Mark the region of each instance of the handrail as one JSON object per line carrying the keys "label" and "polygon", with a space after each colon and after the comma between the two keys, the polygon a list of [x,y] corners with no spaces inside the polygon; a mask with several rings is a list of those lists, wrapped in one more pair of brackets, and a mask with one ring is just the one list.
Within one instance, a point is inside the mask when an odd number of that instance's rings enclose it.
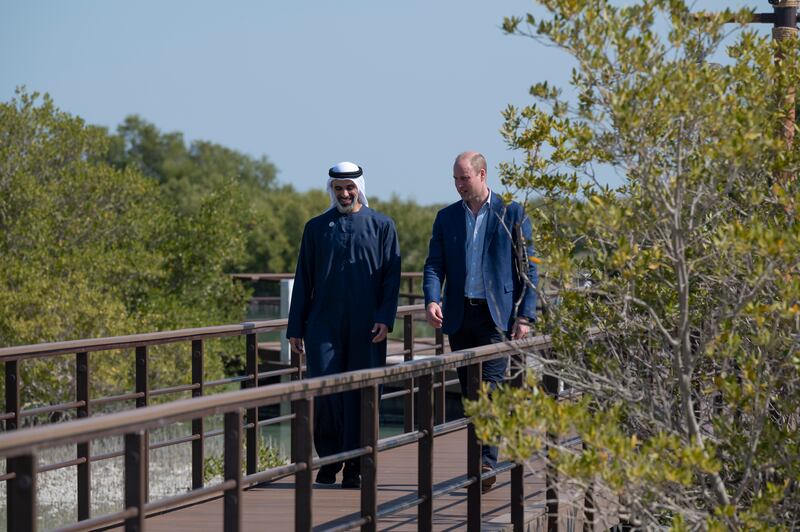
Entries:
{"label": "handrail", "polygon": [[[171,507],[172,503],[222,491],[224,529],[241,530],[241,490],[254,482],[295,474],[295,530],[311,530],[311,481],[313,470],[328,462],[361,457],[362,463],[361,513],[347,521],[347,526],[360,523],[375,524],[378,518],[392,511],[389,506],[377,504],[377,453],[382,449],[418,443],[418,491],[413,500],[394,500],[399,509],[419,505],[419,527],[429,529],[432,521],[432,498],[465,486],[468,492],[467,530],[480,529],[481,479],[509,469],[512,473],[512,512],[515,528],[522,527],[522,464],[507,464],[493,473],[482,473],[480,467],[480,443],[472,425],[468,423],[467,438],[468,471],[454,484],[433,484],[433,440],[435,436],[460,428],[467,420],[435,425],[434,420],[434,379],[445,369],[467,367],[467,397],[476,399],[479,387],[481,362],[511,356],[520,359],[523,352],[546,350],[552,345],[549,335],[531,338],[489,345],[422,360],[411,360],[398,365],[367,369],[183,400],[121,412],[111,416],[92,417],[62,423],[0,434],[0,457],[7,458],[9,477],[7,505],[14,503],[14,513],[9,512],[8,529],[30,529],[36,521],[36,475],[47,468],[37,468],[37,453],[40,449],[66,444],[87,445],[92,439],[124,434],[125,506],[137,510],[127,515],[113,514],[117,524],[124,519],[126,528],[143,528],[148,509]],[[194,486],[193,493],[147,503],[147,430],[188,419],[195,421],[214,414],[224,414],[224,476],[222,488]],[[242,474],[242,436],[249,423],[258,418],[241,415],[281,401],[292,401],[292,463],[265,471]],[[315,460],[311,449],[312,427],[311,407],[314,396],[361,390],[361,442],[358,448]],[[378,440],[378,409],[380,385],[394,381],[417,382],[418,429],[388,440]],[[514,377],[515,385],[522,385],[521,373]],[[548,509],[557,515],[557,506],[548,502]],[[87,522],[107,522],[105,516]],[[79,456],[74,463],[89,464]],[[79,521],[86,521],[90,516],[79,516]],[[192,440],[202,441],[202,437],[191,436]],[[251,453],[251,444],[248,440],[247,451]]]}
{"label": "handrail", "polygon": [[515,352],[527,349],[546,349],[550,344],[550,336],[538,336],[533,338],[488,345],[437,357],[406,362],[392,366],[354,371],[326,376],[175,401],[150,407],[119,412],[112,416],[93,417],[0,434],[0,457],[13,457],[28,453],[32,450],[69,443],[85,442],[96,438],[122,434],[126,428],[135,427],[137,431],[160,427],[173,422],[229,412],[238,408],[247,409],[319,395],[349,391],[393,381],[407,379],[507,356],[509,352]]}
{"label": "handrail", "polygon": [[[193,328],[101,338],[85,339],[25,345],[0,348],[0,362],[10,359],[14,360],[74,353],[113,350],[139,346],[164,344],[195,340],[201,340],[266,332],[285,329],[288,321],[285,317],[281,319],[251,321],[238,324]],[[398,306],[397,318],[424,311],[424,305]]]}
{"label": "handrail", "polygon": [[[0,435],[0,456],[7,459],[9,475],[8,484],[9,529],[30,529],[36,521],[36,475],[50,468],[37,466],[39,449],[66,444],[86,445],[95,438],[124,435],[125,489],[125,507],[137,510],[126,515],[112,514],[116,524],[124,519],[126,528],[143,528],[147,510],[171,507],[175,503],[222,491],[225,530],[241,530],[241,490],[255,482],[295,474],[295,530],[311,530],[311,482],[313,470],[327,463],[360,457],[362,462],[361,512],[330,525],[343,527],[361,523],[375,524],[377,519],[399,509],[418,506],[419,528],[430,529],[432,522],[432,498],[467,487],[467,530],[479,530],[481,525],[481,481],[502,471],[511,471],[512,494],[510,505],[515,530],[524,525],[523,465],[503,463],[494,472],[482,472],[480,464],[480,444],[474,426],[464,419],[446,424],[434,424],[434,378],[445,369],[467,368],[466,397],[474,399],[478,396],[481,363],[498,358],[512,356],[521,361],[524,352],[547,350],[552,344],[550,336],[538,336],[521,340],[488,345],[423,360],[308,379],[183,400],[121,412],[114,415],[83,419],[7,433]],[[224,476],[222,486],[206,488],[195,486],[192,493],[147,503],[147,430],[190,419],[194,421],[216,414],[224,414]],[[289,400],[292,406],[292,463],[265,471],[248,470],[247,476],[242,474],[242,434],[257,418],[248,414],[243,423],[242,414]],[[312,401],[316,396],[356,390],[361,392],[361,447],[317,459],[312,455]],[[377,454],[379,450],[418,443],[418,489],[416,495],[377,506]],[[418,429],[387,440],[378,439],[379,385],[394,381],[417,382]],[[467,423],[467,474],[438,484],[433,484],[433,438],[457,429]],[[555,484],[549,473],[546,478],[548,519],[556,524],[558,513],[558,497]],[[88,460],[79,456],[73,461],[76,466],[88,465]],[[513,385],[523,385],[522,373],[516,372]],[[586,336],[593,338],[600,334],[592,329]],[[185,440],[202,441],[202,436],[193,436]],[[557,395],[557,387],[547,391]],[[106,516],[88,521],[105,520]],[[249,440],[246,449],[251,452]]]}
{"label": "handrail", "polygon": [[0,360],[12,358],[17,359],[64,354],[79,352],[87,352],[119,349],[138,346],[163,344],[194,340],[216,338],[265,332],[285,328],[287,324],[286,319],[246,322],[238,324],[184,329],[101,338],[75,340],[0,348]]}
{"label": "handrail", "polygon": [[[517,343],[498,344],[460,353],[460,357],[443,357],[445,345],[441,330],[437,330],[432,346],[420,348],[416,344],[414,323],[425,312],[424,305],[399,306],[396,317],[402,322],[402,350],[388,354],[402,356],[408,366],[394,366],[302,381],[305,372],[301,357],[293,353],[289,368],[263,371],[259,367],[260,349],[257,333],[284,330],[288,324],[286,319],[251,321],[237,324],[0,348],[0,363],[5,366],[5,413],[0,413],[7,430],[0,440],[11,447],[0,450],[0,457],[6,458],[8,472],[1,480],[7,481],[8,497],[25,496],[25,481],[39,471],[71,466],[78,470],[78,519],[86,523],[91,513],[91,487],[90,462],[125,455],[127,476],[130,457],[144,457],[145,461],[131,464],[132,499],[125,504],[141,508],[134,518],[142,519],[145,508],[136,501],[147,500],[146,461],[150,448],[192,442],[192,489],[197,490],[203,487],[204,440],[214,434],[224,434],[227,442],[233,430],[238,438],[246,437],[246,479],[255,478],[257,468],[258,426],[291,420],[293,434],[306,434],[299,439],[293,436],[292,456],[309,457],[311,453],[308,404],[312,396],[361,388],[363,396],[368,390],[372,413],[362,412],[366,416],[377,415],[378,385],[396,380],[402,390],[385,394],[384,398],[403,396],[405,434],[412,433],[416,421],[420,423],[417,436],[392,440],[392,447],[418,441],[422,450],[444,427],[445,388],[454,381],[445,379],[445,370],[466,365],[473,375],[478,362],[507,355],[515,349],[545,348],[533,338]],[[20,361],[69,354],[74,356],[75,396],[69,402],[23,409],[20,390]],[[135,390],[112,397],[90,397],[90,356],[103,357],[102,352],[127,348],[134,352],[130,358],[135,370]],[[149,346],[191,342],[191,381],[152,389],[148,377]],[[204,380],[205,340],[239,336],[245,340],[246,367],[243,375],[214,381]],[[49,447],[60,442],[74,442],[77,448],[77,458],[38,469],[33,459],[37,449]],[[18,431],[23,416],[73,409],[80,420]],[[192,436],[151,444],[147,431],[173,421],[192,419]],[[127,450],[92,456],[88,442],[96,437],[125,433]],[[136,409],[101,417],[91,417],[93,407],[113,401],[135,400]],[[264,420],[259,419],[258,406],[276,404],[291,400],[293,413]],[[293,458],[302,477],[300,493],[310,486],[311,469],[318,467],[319,460],[312,462]],[[19,528],[14,524],[29,522],[28,508],[11,504],[7,518],[10,529]],[[153,407],[148,406],[151,398],[161,395],[189,392],[192,398]],[[226,413],[225,430],[204,431],[204,418],[215,413]],[[210,387],[240,381],[246,390],[211,396],[205,395]],[[354,457],[378,453],[376,416],[372,422],[375,439],[352,451]],[[293,382],[264,386],[262,379],[282,375],[290,377]],[[416,355],[432,351],[437,357],[410,363]],[[242,457],[229,454],[226,442],[226,463],[239,464]],[[421,273],[403,274],[413,292],[412,282],[421,277]],[[436,420],[424,431],[421,424],[429,413]],[[26,442],[13,452],[14,437]],[[276,278],[291,278],[292,274],[266,274]],[[47,434],[43,441],[29,440],[38,434]],[[422,505],[429,509],[430,495]],[[433,402],[425,408],[419,401]],[[143,496],[136,486],[145,486]],[[413,294],[409,302],[422,298]],[[69,433],[78,424],[78,433]],[[243,483],[236,481],[237,490]]]}
{"label": "handrail", "polygon": [[[293,279],[295,274],[293,273],[248,273],[235,273],[229,274],[231,278],[240,280],[259,281],[278,281],[288,279]],[[410,279],[415,279],[422,278],[423,274],[422,272],[401,272],[401,278]]]}
{"label": "handrail", "polygon": [[[292,380],[302,379],[305,372],[302,358],[293,352],[286,368],[262,370],[260,363],[261,353],[257,338],[258,333],[285,330],[287,319],[274,319],[224,325],[101,338],[96,338],[0,348],[0,365],[4,366],[5,394],[4,412],[0,412],[7,433],[22,428],[23,418],[60,411],[71,411],[79,418],[90,418],[96,408],[112,403],[135,400],[135,408],[140,409],[148,406],[154,397],[180,394],[196,398],[201,397],[217,386],[238,383],[245,388],[257,388],[267,384],[266,379],[277,379],[283,376]],[[63,356],[74,357],[73,376],[75,384],[73,397],[57,404],[28,406],[23,403],[22,365],[31,360]],[[110,351],[128,349],[128,362],[134,366],[135,387],[113,396],[99,397],[91,395],[92,360],[102,360]],[[183,378],[158,388],[151,387],[149,365],[150,347],[165,344],[178,346],[190,343],[191,373],[189,383]],[[244,374],[208,381],[204,371],[207,341],[223,337],[244,338],[246,367]],[[90,519],[92,487],[90,464],[94,460],[89,443],[77,443],[77,466],[70,462],[54,464],[52,468],[75,467],[77,471],[77,496],[79,520]],[[242,428],[246,438],[246,464],[248,475],[257,470],[258,427],[283,421],[295,421],[292,416],[279,416],[275,419],[261,420],[256,408],[246,410],[246,421]],[[203,416],[192,420],[192,489],[204,486],[205,439],[214,434],[205,431]],[[396,316],[402,323],[403,350],[389,354],[402,356],[405,361],[414,358],[414,321],[424,314],[423,305],[399,306]],[[405,395],[403,412],[404,426],[409,427],[413,421],[413,394]],[[19,478],[11,469],[14,458],[8,458],[6,466],[9,473],[0,477],[0,482]],[[443,415],[444,388],[437,395],[437,418]],[[444,345],[441,333],[437,331],[435,341],[437,354],[443,353]],[[14,507],[7,513],[7,528],[13,522],[18,511]],[[146,435],[142,438],[145,456],[149,455],[150,438]],[[108,453],[95,458],[102,459],[122,453]],[[415,276],[408,279],[410,288]]]}

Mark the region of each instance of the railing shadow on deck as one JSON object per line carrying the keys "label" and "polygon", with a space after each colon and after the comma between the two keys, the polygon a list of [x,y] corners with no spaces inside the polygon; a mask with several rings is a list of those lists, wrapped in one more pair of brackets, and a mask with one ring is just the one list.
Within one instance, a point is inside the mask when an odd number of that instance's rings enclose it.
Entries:
{"label": "railing shadow on deck", "polygon": [[[291,475],[295,475],[295,530],[310,530],[312,526],[312,474],[314,469],[329,463],[361,457],[362,478],[360,514],[347,523],[337,522],[337,529],[357,527],[373,531],[379,518],[414,506],[418,506],[418,529],[431,530],[433,497],[467,487],[467,525],[469,530],[480,530],[481,479],[511,469],[511,518],[516,530],[523,530],[523,465],[506,464],[494,473],[481,473],[480,443],[471,424],[464,419],[435,425],[433,416],[435,376],[446,370],[464,366],[468,368],[468,396],[476,399],[480,383],[480,363],[493,359],[548,349],[551,344],[548,337],[534,337],[381,368],[351,372],[181,400],[120,413],[10,432],[0,436],[0,455],[8,460],[9,530],[34,530],[36,523],[36,453],[43,448],[65,444],[86,445],[94,438],[124,435],[124,510],[109,515],[83,519],[61,530],[83,530],[123,523],[128,530],[144,530],[146,515],[206,498],[223,495],[223,530],[240,530],[242,517],[241,490],[248,486],[271,481]],[[147,477],[146,430],[177,422],[202,419],[215,414],[224,414],[224,480],[212,486],[199,486],[185,494],[149,502],[146,495]],[[292,404],[292,455],[290,464],[258,472],[248,463],[247,474],[243,476],[241,466],[243,432],[253,425],[247,414],[262,406],[287,400]],[[361,448],[321,458],[313,457],[312,405],[315,396],[360,389],[362,410]],[[377,507],[376,467],[377,452],[414,443],[418,445],[418,493]],[[413,382],[418,414],[414,429],[397,436],[378,440],[378,417],[379,389],[384,383]],[[432,478],[434,437],[466,426],[467,430],[467,475],[435,486]],[[251,334],[260,327],[272,327],[276,324],[250,324],[241,326]],[[515,375],[516,385],[522,383],[522,372]],[[249,457],[251,439],[246,446]]]}

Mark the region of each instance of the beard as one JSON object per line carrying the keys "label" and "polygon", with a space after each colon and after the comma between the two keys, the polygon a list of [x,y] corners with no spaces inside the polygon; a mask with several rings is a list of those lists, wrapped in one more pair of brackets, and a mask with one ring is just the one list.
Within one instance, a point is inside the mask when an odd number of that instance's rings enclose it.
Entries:
{"label": "beard", "polygon": [[342,204],[340,198],[336,197],[336,207],[338,211],[343,214],[348,214],[352,213],[354,208],[356,204],[357,198],[354,198],[349,204],[345,205]]}

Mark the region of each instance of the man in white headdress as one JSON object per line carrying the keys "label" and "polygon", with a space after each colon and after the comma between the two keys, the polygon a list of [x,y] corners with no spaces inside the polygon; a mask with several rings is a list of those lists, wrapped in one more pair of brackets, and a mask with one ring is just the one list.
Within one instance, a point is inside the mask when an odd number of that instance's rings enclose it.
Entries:
{"label": "man in white headdress", "polygon": [[[308,376],[313,377],[385,365],[386,338],[393,326],[397,308],[401,271],[399,245],[394,222],[389,217],[368,208],[362,169],[354,163],[342,162],[330,168],[327,186],[331,199],[331,208],[306,223],[300,248],[286,334],[294,351],[306,354]],[[314,440],[317,453],[322,457],[359,447],[360,412],[358,391],[315,398]],[[359,460],[351,460],[344,463],[342,488],[360,488]],[[342,463],[320,467],[316,480],[319,484],[334,484]]]}

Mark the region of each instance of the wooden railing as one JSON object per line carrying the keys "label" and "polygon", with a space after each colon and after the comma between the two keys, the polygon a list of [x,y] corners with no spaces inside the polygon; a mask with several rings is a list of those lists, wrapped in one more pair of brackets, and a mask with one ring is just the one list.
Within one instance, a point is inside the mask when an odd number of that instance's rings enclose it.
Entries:
{"label": "wooden railing", "polygon": [[[6,432],[14,431],[22,427],[22,420],[27,417],[64,411],[73,412],[77,418],[90,418],[94,410],[101,406],[134,402],[136,408],[148,407],[152,398],[169,394],[188,395],[196,399],[207,395],[210,390],[235,383],[246,388],[256,388],[265,378],[287,375],[294,381],[303,377],[302,360],[293,353],[290,367],[271,371],[258,371],[257,334],[285,330],[287,323],[286,318],[231,325],[197,328],[123,336],[20,346],[0,349],[0,360],[5,370],[5,411],[0,417]],[[29,360],[65,356],[74,357],[75,396],[73,401],[24,409],[21,401],[21,365]],[[118,349],[130,349],[130,363],[135,374],[135,388],[128,392],[112,396],[90,397],[92,378],[90,359]],[[159,345],[191,343],[191,383],[151,389],[148,370],[151,347]],[[237,336],[245,338],[245,374],[209,381],[205,380],[205,344],[210,340]],[[40,472],[72,467],[77,467],[77,513],[79,521],[91,518],[91,464],[124,455],[121,450],[92,456],[88,443],[78,442],[74,459],[48,464],[40,468]],[[192,444],[192,487],[195,491],[204,487],[205,439],[223,434],[221,430],[205,430],[205,420],[199,417],[192,421],[192,435],[160,442],[151,446],[146,433],[143,440],[145,459],[149,454],[149,450],[188,443]],[[442,355],[445,342],[440,331],[436,332],[434,344],[420,349],[415,346],[414,321],[424,315],[423,305],[398,307],[397,319],[403,321],[403,349],[388,355],[402,355],[406,362],[423,353]],[[257,419],[257,408],[248,408],[245,413],[246,472],[253,475],[257,468],[259,427],[291,421],[291,414],[264,419]],[[414,423],[413,394],[414,382],[409,379],[404,384],[404,389],[384,394],[385,399],[404,396],[404,430],[410,431]],[[442,423],[445,418],[445,389],[456,380],[447,381],[443,371],[435,376],[435,414],[437,422]],[[11,464],[7,464],[7,473],[0,475],[0,481],[11,481],[16,475]],[[7,522],[12,523],[17,506],[9,503]],[[144,487],[146,499],[148,483]]]}
{"label": "wooden railing", "polygon": [[[254,368],[249,370],[250,389],[188,399],[96,417],[8,432],[0,436],[0,456],[7,459],[8,530],[35,530],[36,520],[36,488],[38,451],[47,447],[69,444],[85,450],[95,438],[124,435],[124,507],[120,512],[92,518],[79,514],[80,521],[61,530],[84,530],[124,523],[127,530],[143,530],[147,514],[221,494],[224,498],[222,524],[225,531],[240,531],[242,519],[242,488],[295,475],[295,530],[312,530],[312,471],[325,464],[361,457],[361,511],[347,523],[337,522],[337,529],[360,526],[362,530],[375,530],[379,518],[416,506],[418,510],[418,530],[432,530],[433,498],[467,487],[467,529],[477,531],[481,525],[481,479],[511,470],[511,516],[515,531],[524,529],[523,465],[502,462],[494,472],[481,473],[480,443],[472,425],[465,419],[437,424],[434,420],[435,378],[449,368],[468,367],[468,398],[477,398],[481,363],[500,357],[518,357],[522,352],[545,350],[551,345],[548,337],[537,337],[384,367],[258,387]],[[167,424],[191,420],[202,428],[203,418],[224,413],[224,477],[221,483],[205,487],[193,476],[193,490],[185,494],[148,502],[147,430]],[[202,341],[218,335],[251,334],[285,325],[285,319],[237,326],[190,330],[81,342],[22,348],[0,352],[10,365],[25,357],[54,355],[80,349],[78,356],[86,358],[89,350],[107,349],[124,345],[136,347],[138,360],[146,360],[146,347],[158,342],[193,341],[193,357],[202,361]],[[311,414],[314,396],[360,389],[361,393],[362,424],[360,448],[321,458],[313,458]],[[246,437],[246,476],[241,467],[243,433],[249,436],[256,424],[254,414],[260,406],[272,405],[291,400],[291,464],[260,471],[256,471],[254,437]],[[377,452],[414,443],[418,445],[418,485],[416,493],[377,506]],[[378,440],[378,409],[380,385],[394,382],[412,382],[418,408],[418,420],[401,435]],[[463,428],[467,424],[467,474],[435,485],[432,478],[434,437]],[[87,465],[90,459],[86,454],[68,465],[78,465],[78,476],[88,482]],[[558,514],[557,497],[548,485],[548,513],[551,519]],[[88,408],[84,390],[75,408]],[[202,442],[202,430],[193,432],[192,441]],[[515,372],[514,383],[522,385],[522,372]],[[248,340],[248,357],[252,357],[254,341]],[[147,391],[136,391],[137,397],[147,399]],[[403,317],[420,310],[402,309]],[[192,386],[193,395],[204,386]]]}
{"label": "wooden railing", "polygon": [[[408,302],[409,305],[414,305],[419,300],[423,299],[420,282],[423,277],[423,272],[401,272],[401,280],[405,282],[405,291],[400,293],[400,297]],[[294,273],[234,273],[230,274],[231,278],[239,281],[258,282],[262,281],[267,282],[277,282],[294,278]],[[279,298],[259,298],[263,300],[279,300]]]}
{"label": "wooden railing", "polygon": [[[41,431],[46,428],[18,430],[27,417],[66,411],[80,418],[90,418],[95,411],[107,405],[134,404],[137,410],[102,417],[103,424],[168,405],[150,406],[153,398],[170,394],[188,396],[194,401],[210,399],[209,392],[234,383],[248,389],[267,389],[259,384],[266,378],[285,376],[295,381],[303,378],[302,360],[293,353],[288,367],[270,371],[260,371],[257,334],[286,330],[287,319],[278,319],[230,325],[12,347],[0,349],[0,360],[5,370],[5,412],[0,415],[6,434],[0,437],[4,442],[15,432]],[[385,393],[378,399],[404,398],[404,435],[380,441],[380,450],[425,440],[422,435],[428,412],[424,404],[417,407],[419,419],[415,419],[414,403],[431,395],[431,411],[437,434],[466,426],[466,419],[445,424],[445,389],[458,380],[447,380],[444,370],[465,364],[464,359],[446,362],[439,356],[425,362],[431,384],[414,381],[421,365],[406,375],[386,368],[385,381],[399,383],[402,389]],[[206,414],[199,414],[192,419],[191,435],[152,444],[145,428],[131,444],[136,446],[145,480],[135,486],[126,485],[126,489],[142,490],[138,515],[172,505],[168,500],[148,502],[147,462],[150,450],[191,442],[191,498],[201,498],[225,488],[204,486],[205,439],[228,434],[229,429],[206,430]],[[75,400],[26,409],[21,401],[21,367],[26,361],[49,357],[74,357]],[[88,438],[75,438],[76,454],[74,459],[38,466],[38,473],[75,466],[77,475],[77,525],[66,529],[82,530],[130,519],[132,515],[126,494],[126,514],[96,518],[91,517],[91,464],[125,455],[127,468],[129,451],[118,451],[92,455]],[[122,348],[130,351],[129,363],[135,375],[134,389],[113,396],[91,397],[92,380],[91,361]],[[153,345],[191,345],[191,379],[189,383],[152,389],[148,369]],[[291,421],[294,434],[298,430],[297,412],[259,420],[257,405],[244,405],[244,420],[237,432],[245,441],[246,479],[259,478],[246,484],[287,475],[300,470],[281,469],[273,478],[257,472],[259,427]],[[15,451],[3,456],[8,458],[6,472],[0,479],[8,483],[7,524],[8,530],[25,530],[30,518],[24,477],[27,467],[37,467]],[[214,380],[205,380],[206,342],[229,337],[244,337],[245,374]],[[420,348],[415,343],[414,322],[424,319],[424,307],[420,305],[398,307],[397,319],[402,321],[403,349],[388,355],[402,355],[404,361],[411,362],[420,354],[443,355],[444,340],[440,330],[435,331],[434,344]],[[418,273],[407,273],[409,295],[413,295],[414,281],[422,276]],[[314,462],[314,468],[343,458],[327,457]],[[72,426],[73,421],[48,427],[57,441],[57,427]],[[299,444],[293,436],[292,454],[306,453],[306,449],[294,449]],[[267,394],[260,405],[274,405],[273,395]],[[290,278],[292,274],[267,274],[276,280]],[[244,279],[265,274],[237,274]],[[543,345],[540,340],[530,340],[538,349]],[[497,348],[488,347],[490,353],[497,354]],[[47,445],[49,437],[36,445]],[[272,384],[270,388],[289,384]],[[82,423],[95,419],[80,419]]]}

